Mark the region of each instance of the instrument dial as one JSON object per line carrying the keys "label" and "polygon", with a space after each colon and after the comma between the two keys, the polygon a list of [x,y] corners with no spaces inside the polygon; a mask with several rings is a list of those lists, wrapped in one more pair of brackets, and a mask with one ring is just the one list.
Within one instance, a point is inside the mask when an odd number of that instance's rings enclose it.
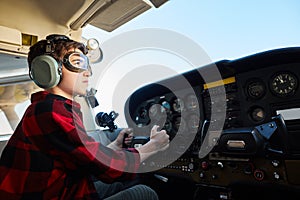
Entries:
{"label": "instrument dial", "polygon": [[169,112],[171,108],[171,105],[168,103],[170,102],[168,102],[164,100],[164,102],[163,100],[161,104],[162,108],[161,106],[162,110],[163,108],[162,113],[164,111]]}
{"label": "instrument dial", "polygon": [[149,114],[150,118],[151,118],[155,117],[161,113],[160,110],[161,112],[161,105],[152,103],[149,105]]}
{"label": "instrument dial", "polygon": [[172,123],[168,120],[167,120],[164,125],[163,127],[164,131],[165,129],[167,133],[170,134],[172,129]]}
{"label": "instrument dial", "polygon": [[174,111],[179,113],[183,110],[184,106],[184,104],[183,100],[179,99],[181,98],[177,98],[175,99],[174,100],[172,106]]}
{"label": "instrument dial", "polygon": [[190,110],[196,110],[198,107],[198,101],[197,97],[193,94],[191,94],[187,96],[186,100],[187,108]]}
{"label": "instrument dial", "polygon": [[247,84],[247,92],[249,96],[250,97],[256,99],[261,98],[265,93],[266,92],[264,83],[260,80],[255,80],[248,83],[250,84]]}
{"label": "instrument dial", "polygon": [[271,89],[274,94],[278,96],[287,96],[292,95],[295,91],[298,85],[298,81],[295,75],[289,72],[285,72],[278,74],[272,78],[271,83]]}
{"label": "instrument dial", "polygon": [[250,116],[252,120],[256,122],[260,122],[264,120],[266,115],[266,114],[263,108],[257,107],[255,108],[253,108],[250,113]]}
{"label": "instrument dial", "polygon": [[189,116],[187,123],[191,134],[193,134],[197,133],[197,132],[199,128],[199,123],[200,119],[199,116],[195,115],[197,114],[191,114],[193,115]]}
{"label": "instrument dial", "polygon": [[186,129],[186,123],[185,121],[182,117],[178,116],[180,117],[176,117],[174,121],[174,127],[176,131],[180,130],[185,131]]}

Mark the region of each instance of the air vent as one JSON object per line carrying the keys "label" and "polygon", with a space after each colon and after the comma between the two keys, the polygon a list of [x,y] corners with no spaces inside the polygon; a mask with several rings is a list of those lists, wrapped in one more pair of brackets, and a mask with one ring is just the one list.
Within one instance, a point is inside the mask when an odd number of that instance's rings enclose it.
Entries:
{"label": "air vent", "polygon": [[291,153],[300,154],[300,119],[295,119],[297,120],[285,120],[286,125],[288,133],[288,147]]}
{"label": "air vent", "polygon": [[10,28],[6,27],[0,26],[0,43],[2,43],[14,45],[21,45],[21,32],[15,29]]}
{"label": "air vent", "polygon": [[37,42],[38,38],[38,37],[33,35],[25,34],[22,33],[22,45],[29,46],[31,46]]}
{"label": "air vent", "polygon": [[0,53],[10,54],[19,55],[27,55],[28,50],[29,49],[24,46],[22,46],[22,35],[20,31],[16,29],[8,28],[9,27],[0,26]]}

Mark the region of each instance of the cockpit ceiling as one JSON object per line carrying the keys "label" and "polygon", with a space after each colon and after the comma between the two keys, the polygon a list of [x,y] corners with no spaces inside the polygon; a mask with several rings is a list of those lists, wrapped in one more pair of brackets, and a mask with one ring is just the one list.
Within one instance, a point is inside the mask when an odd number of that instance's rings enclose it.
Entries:
{"label": "cockpit ceiling", "polygon": [[[52,32],[68,34],[80,31],[85,25],[90,24],[106,31],[112,31],[127,22],[151,8],[154,7],[152,1],[142,0],[113,0],[109,1],[105,0],[27,0],[18,1],[20,0],[1,0],[0,7],[0,26],[16,29],[23,33],[37,35],[40,37],[44,37],[51,30]],[[160,0],[161,4],[168,0]]]}
{"label": "cockpit ceiling", "polygon": [[13,76],[19,76],[26,77],[28,73],[26,57],[30,45],[23,43],[23,36],[27,35],[38,40],[45,38],[49,33],[65,34],[76,40],[81,40],[81,30],[85,25],[90,24],[106,31],[112,31],[127,22],[154,6],[160,5],[169,0],[159,0],[155,1],[141,0],[53,0],[1,0],[0,5],[0,83],[1,84],[8,82],[3,80]]}
{"label": "cockpit ceiling", "polygon": [[1,0],[0,13],[0,25],[18,30],[24,33],[39,35],[42,37],[48,33],[45,32],[51,29],[54,31],[64,33],[65,29],[65,34],[69,23],[75,19],[84,9],[86,7],[91,3],[91,0],[50,0],[52,1],[44,0],[25,0],[21,1],[17,0]]}

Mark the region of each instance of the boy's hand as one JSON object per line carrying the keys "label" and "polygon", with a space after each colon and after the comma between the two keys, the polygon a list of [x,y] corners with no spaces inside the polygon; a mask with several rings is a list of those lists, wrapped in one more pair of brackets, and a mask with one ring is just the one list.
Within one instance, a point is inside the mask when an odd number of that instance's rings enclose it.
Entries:
{"label": "boy's hand", "polygon": [[133,130],[130,128],[125,128],[121,130],[115,141],[115,145],[119,147],[117,148],[123,148],[123,143],[126,146],[130,146],[131,143],[133,139]]}

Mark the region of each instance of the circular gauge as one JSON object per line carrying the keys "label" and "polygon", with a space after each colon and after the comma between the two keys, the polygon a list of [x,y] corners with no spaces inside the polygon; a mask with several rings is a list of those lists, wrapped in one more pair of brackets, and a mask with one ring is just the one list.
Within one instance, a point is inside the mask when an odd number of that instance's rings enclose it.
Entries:
{"label": "circular gauge", "polygon": [[138,112],[136,118],[135,116],[135,121],[138,125],[143,126],[148,124],[150,120],[148,117],[148,113],[146,108],[142,107]]}
{"label": "circular gauge", "polygon": [[167,120],[164,125],[163,127],[164,131],[165,129],[168,134],[171,132],[172,128],[172,123],[168,120]]}
{"label": "circular gauge", "polygon": [[147,111],[144,107],[140,109],[139,112],[139,117],[143,119],[145,119],[146,118],[148,113],[147,112]]}
{"label": "circular gauge", "polygon": [[250,112],[250,116],[252,120],[256,122],[260,122],[264,120],[265,118],[266,113],[265,112],[263,108],[260,107],[257,107],[253,108]]}
{"label": "circular gauge", "polygon": [[193,94],[191,94],[187,96],[186,101],[186,105],[188,109],[192,110],[196,110],[198,107],[198,101],[197,97]]}
{"label": "circular gauge", "polygon": [[161,105],[157,104],[151,104],[149,107],[149,117],[154,117],[160,114],[161,112],[160,113],[161,109]]}
{"label": "circular gauge", "polygon": [[162,105],[161,109],[166,110],[164,111],[169,112],[171,108],[171,105],[169,104],[170,103],[164,100],[163,102],[162,100],[161,107]]}
{"label": "circular gauge", "polygon": [[172,147],[172,152],[177,153],[175,154],[181,155],[188,149],[189,145],[188,146],[187,141],[190,141],[187,138],[181,135],[177,135],[179,136],[176,136],[176,140],[172,140],[172,145],[174,145],[173,149]]}
{"label": "circular gauge", "polygon": [[298,81],[295,75],[289,72],[283,72],[274,76],[271,80],[270,84],[271,90],[275,95],[280,96],[287,96],[292,95],[295,91],[298,85]]}
{"label": "circular gauge", "polygon": [[247,84],[246,88],[248,96],[252,98],[256,99],[260,98],[265,94],[266,90],[264,83],[260,80],[254,80],[256,81],[252,81]]}
{"label": "circular gauge", "polygon": [[194,114],[193,114],[189,116],[187,123],[188,128],[189,128],[191,134],[193,134],[197,133],[199,127],[199,123],[200,119],[199,116],[198,116]]}
{"label": "circular gauge", "polygon": [[172,107],[175,112],[179,112],[180,113],[182,109],[183,111],[184,106],[184,102],[179,98],[178,98],[174,99],[174,100],[172,104]]}
{"label": "circular gauge", "polygon": [[176,131],[181,130],[185,130],[186,126],[186,123],[182,117],[179,116],[175,118],[174,123],[174,127]]}

